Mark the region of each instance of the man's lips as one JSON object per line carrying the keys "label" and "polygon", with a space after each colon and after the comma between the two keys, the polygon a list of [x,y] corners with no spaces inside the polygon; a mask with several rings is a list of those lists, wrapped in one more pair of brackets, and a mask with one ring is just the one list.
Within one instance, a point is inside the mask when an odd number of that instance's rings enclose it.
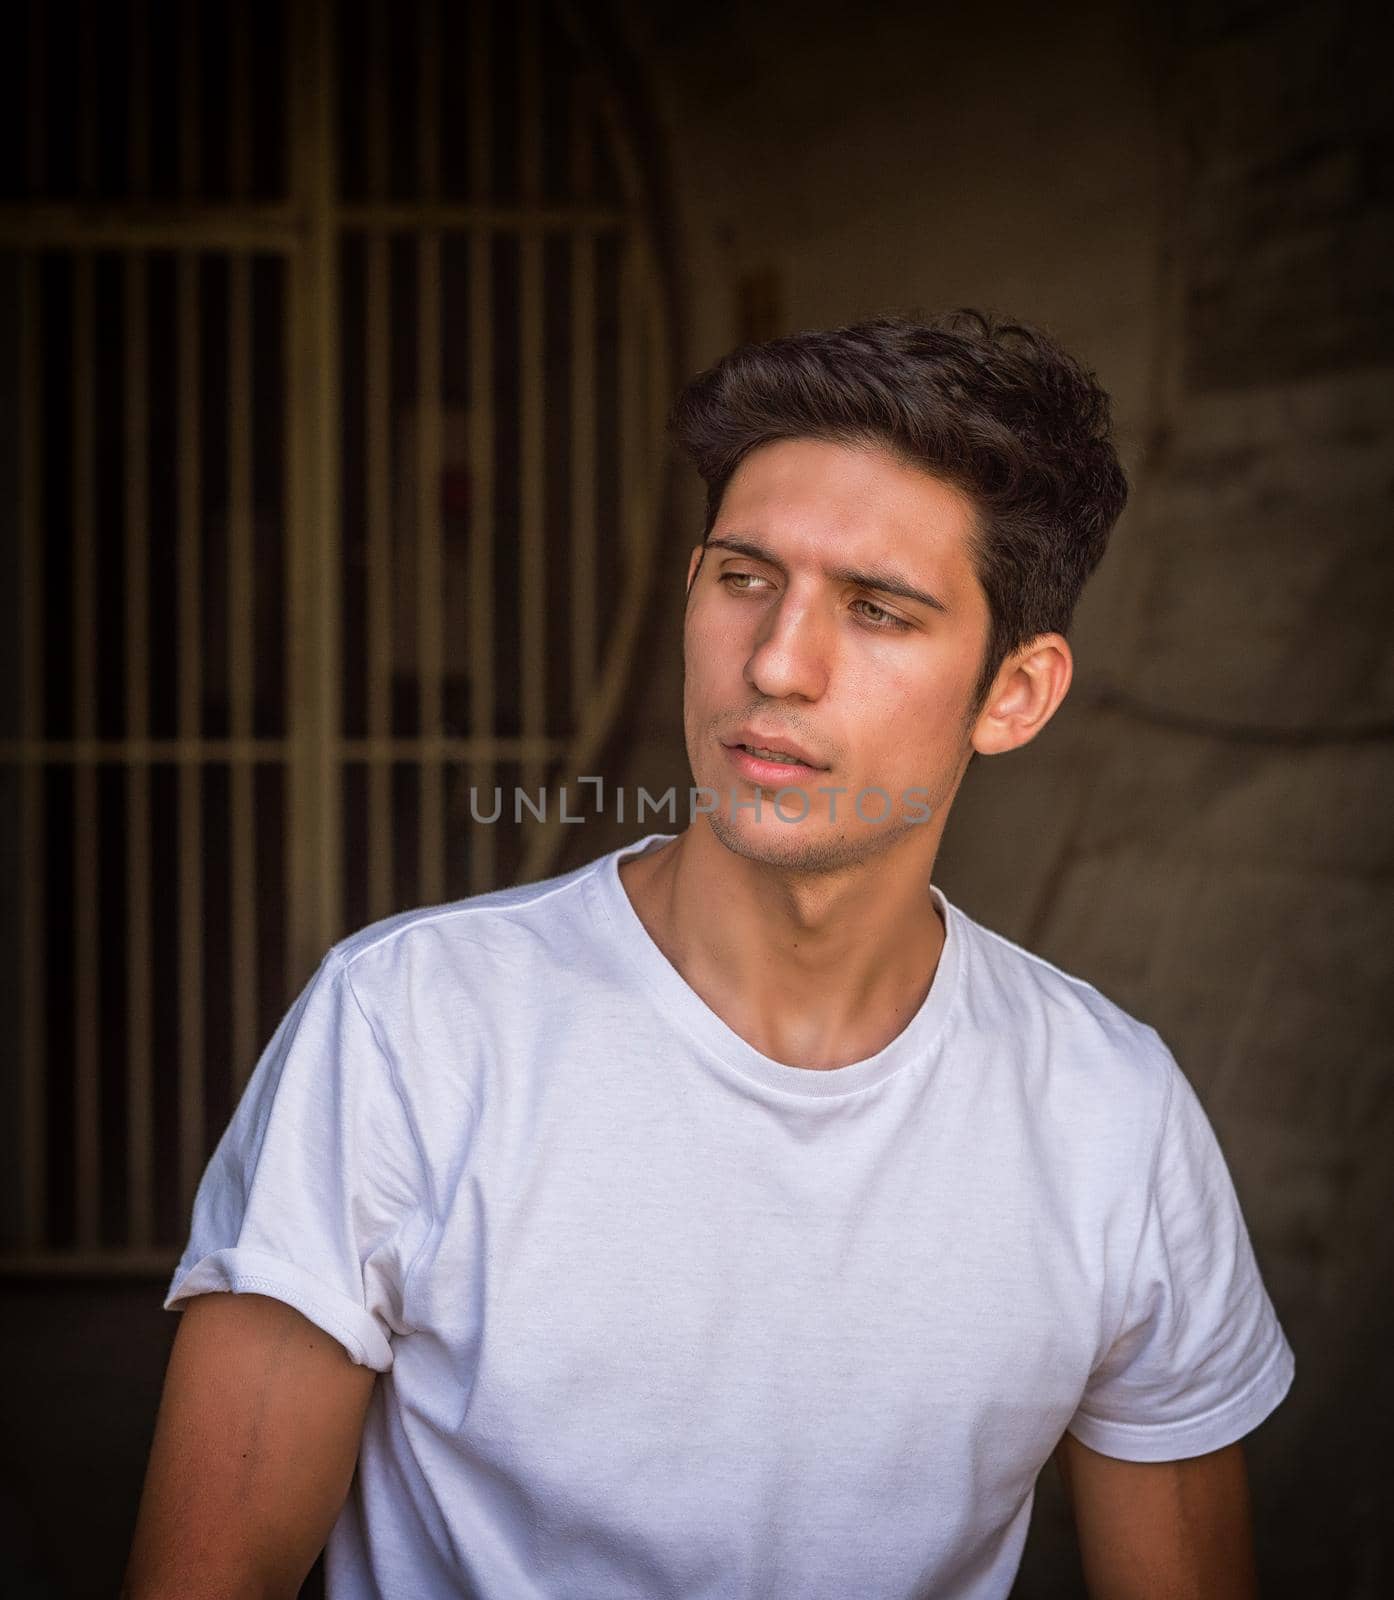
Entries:
{"label": "man's lips", "polygon": [[741,744],[729,744],[724,747],[728,758],[737,771],[751,781],[780,786],[790,786],[826,770],[799,760],[777,760],[757,755]]}
{"label": "man's lips", "polygon": [[792,739],[774,732],[746,727],[738,730],[730,739],[722,740],[728,749],[742,750],[753,758],[773,765],[798,767],[815,771],[828,770],[811,752]]}

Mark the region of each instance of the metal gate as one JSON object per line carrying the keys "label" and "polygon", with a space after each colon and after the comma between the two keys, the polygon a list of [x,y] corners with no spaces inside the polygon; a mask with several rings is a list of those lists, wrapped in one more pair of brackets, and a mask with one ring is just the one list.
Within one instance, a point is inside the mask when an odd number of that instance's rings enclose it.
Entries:
{"label": "metal gate", "polygon": [[18,978],[5,1020],[5,1218],[0,1265],[9,1270],[168,1270],[183,1239],[197,1178],[265,1041],[330,942],[379,915],[544,875],[556,860],[556,826],[471,823],[468,790],[542,786],[590,770],[627,684],[655,538],[670,333],[648,195],[624,110],[580,13],[550,0],[276,5],[33,3],[5,66],[0,268],[5,283],[6,559],[0,794],[7,840],[4,970]]}

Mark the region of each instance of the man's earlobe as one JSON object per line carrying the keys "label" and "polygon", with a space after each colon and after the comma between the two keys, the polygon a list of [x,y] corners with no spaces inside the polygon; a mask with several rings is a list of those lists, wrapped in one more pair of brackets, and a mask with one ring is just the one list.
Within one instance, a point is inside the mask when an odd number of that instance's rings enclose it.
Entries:
{"label": "man's earlobe", "polygon": [[1062,635],[1050,634],[1041,636],[1016,654],[1001,680],[994,685],[974,729],[970,741],[976,753],[990,755],[1017,749],[1030,742],[1045,727],[1067,694],[1073,675],[1073,654]]}

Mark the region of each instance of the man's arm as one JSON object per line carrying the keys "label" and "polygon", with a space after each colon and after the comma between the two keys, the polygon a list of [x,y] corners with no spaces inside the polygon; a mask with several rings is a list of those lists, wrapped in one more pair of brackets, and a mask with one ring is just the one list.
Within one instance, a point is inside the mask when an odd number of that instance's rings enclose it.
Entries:
{"label": "man's arm", "polygon": [[1257,1594],[1247,1473],[1239,1442],[1204,1456],[1159,1463],[1134,1463],[1099,1454],[1066,1433],[1055,1455],[1073,1509],[1086,1583],[1091,1600],[1252,1600]]}
{"label": "man's arm", "polygon": [[245,1596],[249,1600],[293,1600],[325,1541],[351,1484],[375,1370],[352,1362],[342,1346],[290,1306],[258,1294],[219,1292],[196,1296],[183,1308],[167,1371],[121,1600]]}

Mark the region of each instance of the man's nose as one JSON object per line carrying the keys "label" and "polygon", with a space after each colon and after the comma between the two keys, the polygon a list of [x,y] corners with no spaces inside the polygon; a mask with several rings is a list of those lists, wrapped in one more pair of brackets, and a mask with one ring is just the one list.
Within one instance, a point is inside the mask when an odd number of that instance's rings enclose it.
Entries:
{"label": "man's nose", "polygon": [[831,633],[828,620],[814,600],[788,591],[764,613],[745,671],[746,681],[763,697],[775,699],[791,696],[816,701],[826,690],[830,668]]}

